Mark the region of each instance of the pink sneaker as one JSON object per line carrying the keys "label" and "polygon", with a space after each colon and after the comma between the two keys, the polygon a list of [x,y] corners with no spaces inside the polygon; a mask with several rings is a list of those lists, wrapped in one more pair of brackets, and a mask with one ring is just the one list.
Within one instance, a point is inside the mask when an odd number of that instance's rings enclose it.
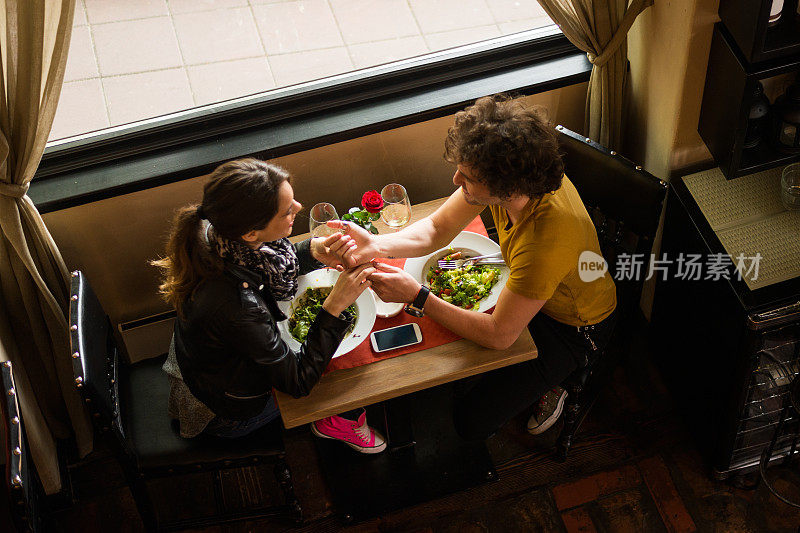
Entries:
{"label": "pink sneaker", "polygon": [[385,437],[366,424],[366,412],[362,412],[357,421],[351,421],[335,415],[330,417],[318,420],[311,424],[311,431],[316,437],[338,440],[343,442],[358,452],[369,454],[381,453],[386,447]]}

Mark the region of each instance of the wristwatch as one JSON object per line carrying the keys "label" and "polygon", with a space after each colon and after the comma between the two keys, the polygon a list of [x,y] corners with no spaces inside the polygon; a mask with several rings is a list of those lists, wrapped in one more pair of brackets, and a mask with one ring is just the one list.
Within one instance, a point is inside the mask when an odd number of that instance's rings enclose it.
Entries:
{"label": "wristwatch", "polygon": [[417,295],[413,302],[407,305],[403,310],[410,315],[417,317],[421,317],[424,316],[424,312],[423,308],[426,301],[430,292],[428,288],[422,285]]}

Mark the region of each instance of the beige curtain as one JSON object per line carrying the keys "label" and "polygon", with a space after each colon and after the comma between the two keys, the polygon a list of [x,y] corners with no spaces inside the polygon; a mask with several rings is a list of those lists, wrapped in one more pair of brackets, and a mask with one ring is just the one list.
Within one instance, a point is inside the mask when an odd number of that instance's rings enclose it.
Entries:
{"label": "beige curtain", "polygon": [[69,272],[40,215],[26,193],[41,159],[54,117],[63,81],[76,0],[2,0],[0,16],[0,197],[0,361],[13,361],[22,414],[33,459],[46,491],[52,493],[61,489],[55,441],[75,436],[79,451],[83,456],[92,449],[91,425],[81,405],[72,377],[67,318]]}
{"label": "beige curtain", "polygon": [[627,53],[626,36],[635,19],[644,8],[651,6],[654,0],[631,0],[628,6],[628,0],[538,0],[542,7],[570,41],[586,53],[593,65],[586,102],[585,135],[609,148],[619,149],[622,133],[625,87],[627,76]]}

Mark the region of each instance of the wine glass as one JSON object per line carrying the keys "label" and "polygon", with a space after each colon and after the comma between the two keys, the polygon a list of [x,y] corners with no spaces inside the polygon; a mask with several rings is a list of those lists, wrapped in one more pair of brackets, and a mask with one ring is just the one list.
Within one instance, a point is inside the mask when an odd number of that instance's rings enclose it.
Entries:
{"label": "wine glass", "polygon": [[329,221],[340,219],[335,208],[332,204],[325,202],[314,204],[309,213],[309,230],[312,237],[327,237],[341,231],[339,229],[328,227],[326,223]]}
{"label": "wine glass", "polygon": [[382,190],[381,195],[384,201],[384,206],[381,211],[380,215],[384,222],[389,226],[395,228],[399,228],[408,223],[411,217],[411,206],[409,198],[405,188],[401,185],[396,183],[387,184]]}
{"label": "wine glass", "polygon": [[781,196],[784,206],[789,210],[800,210],[800,163],[796,163],[786,166],[782,172],[781,187]]}

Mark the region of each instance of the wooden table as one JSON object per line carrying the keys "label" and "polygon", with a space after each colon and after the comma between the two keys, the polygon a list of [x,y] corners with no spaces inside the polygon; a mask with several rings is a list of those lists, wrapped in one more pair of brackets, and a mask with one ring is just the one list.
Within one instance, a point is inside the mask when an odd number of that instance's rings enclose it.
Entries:
{"label": "wooden table", "polygon": [[[493,350],[482,347],[466,339],[349,369],[335,371],[323,376],[307,397],[296,399],[279,391],[275,393],[285,427],[291,428],[352,409],[368,405],[535,358],[538,351],[526,327],[515,343],[506,350]],[[413,206],[412,222],[425,217],[441,205],[446,199],[440,199]],[[393,231],[379,221],[375,224],[383,234]],[[296,241],[308,238],[308,234],[295,236],[292,240]]]}

